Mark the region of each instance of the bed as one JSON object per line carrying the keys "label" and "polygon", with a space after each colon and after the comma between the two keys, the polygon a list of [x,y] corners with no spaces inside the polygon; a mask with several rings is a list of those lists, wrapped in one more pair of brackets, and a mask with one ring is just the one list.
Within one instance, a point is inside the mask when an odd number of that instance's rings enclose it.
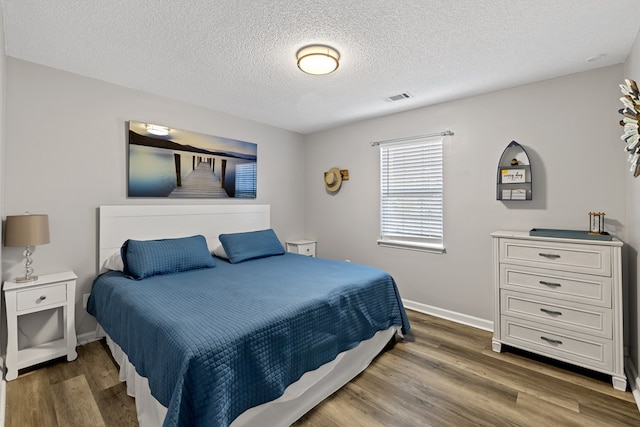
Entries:
{"label": "bed", "polygon": [[100,208],[100,227],[99,274],[94,282],[87,309],[96,319],[120,368],[121,379],[126,380],[128,393],[135,396],[140,426],[212,426],[289,425],[318,403],[365,369],[390,340],[407,332],[410,327],[394,280],[384,271],[368,266],[285,253],[274,231],[270,229],[270,208],[266,205],[104,206]]}

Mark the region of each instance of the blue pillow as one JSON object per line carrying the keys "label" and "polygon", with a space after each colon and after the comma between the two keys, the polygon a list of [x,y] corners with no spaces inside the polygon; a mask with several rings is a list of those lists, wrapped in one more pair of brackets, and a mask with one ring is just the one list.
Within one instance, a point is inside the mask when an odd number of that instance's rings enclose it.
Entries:
{"label": "blue pillow", "polygon": [[219,239],[231,263],[239,263],[247,260],[272,256],[277,255],[283,255],[285,251],[273,229],[267,229],[258,231],[228,234],[220,234]]}
{"label": "blue pillow", "polygon": [[215,267],[215,262],[208,249],[205,238],[201,235],[191,237],[142,241],[129,239],[121,246],[121,254],[124,265],[123,274],[138,280],[155,275],[166,274],[198,269]]}

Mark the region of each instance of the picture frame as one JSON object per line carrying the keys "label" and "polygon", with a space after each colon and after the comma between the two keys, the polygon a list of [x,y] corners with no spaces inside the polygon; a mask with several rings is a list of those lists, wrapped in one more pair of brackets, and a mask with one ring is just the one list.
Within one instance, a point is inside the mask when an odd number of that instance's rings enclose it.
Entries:
{"label": "picture frame", "polygon": [[175,198],[179,199],[208,198],[257,198],[257,144],[243,141],[177,129],[159,125],[132,120],[128,122],[128,157],[127,198]]}
{"label": "picture frame", "polygon": [[505,184],[514,183],[522,183],[526,182],[525,172],[525,168],[511,168],[507,169],[501,169],[501,183]]}

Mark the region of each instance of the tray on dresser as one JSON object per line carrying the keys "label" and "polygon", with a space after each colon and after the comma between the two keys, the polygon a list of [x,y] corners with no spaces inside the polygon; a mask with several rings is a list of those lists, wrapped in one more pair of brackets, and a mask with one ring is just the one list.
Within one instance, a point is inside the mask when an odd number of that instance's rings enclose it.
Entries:
{"label": "tray on dresser", "polygon": [[609,233],[605,232],[602,234],[591,234],[587,231],[577,230],[546,229],[541,228],[532,228],[529,233],[530,236],[577,239],[595,240],[612,241],[612,237]]}

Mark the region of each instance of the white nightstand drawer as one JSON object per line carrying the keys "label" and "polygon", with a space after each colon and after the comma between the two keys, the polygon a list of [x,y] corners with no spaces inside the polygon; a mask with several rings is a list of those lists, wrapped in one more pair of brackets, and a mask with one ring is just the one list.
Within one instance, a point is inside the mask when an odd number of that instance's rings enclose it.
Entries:
{"label": "white nightstand drawer", "polygon": [[309,240],[301,240],[297,241],[290,241],[286,242],[287,252],[295,253],[307,256],[314,257],[316,256],[316,242]]}
{"label": "white nightstand drawer", "polygon": [[611,277],[598,276],[528,267],[506,264],[501,264],[500,269],[500,288],[508,289],[541,295],[610,308],[612,299],[612,281]]}
{"label": "white nightstand drawer", "polygon": [[297,253],[304,255],[310,256],[314,256],[315,254],[315,243],[299,245],[297,245]]}
{"label": "white nightstand drawer", "polygon": [[48,286],[43,286],[36,289],[30,289],[16,292],[16,307],[17,311],[31,310],[32,309],[55,304],[66,302],[67,298],[66,290],[67,284],[65,283]]}
{"label": "white nightstand drawer", "polygon": [[551,327],[502,316],[502,340],[506,343],[545,355],[555,357],[560,360],[579,364],[583,366],[609,370],[613,369],[612,350],[612,340],[605,339],[576,333],[570,333]]}
{"label": "white nightstand drawer", "polygon": [[611,248],[607,246],[584,244],[571,244],[559,242],[525,241],[514,239],[501,239],[500,254],[500,262],[505,263],[530,266],[551,269],[606,276],[611,276]]}
{"label": "white nightstand drawer", "polygon": [[611,309],[572,303],[568,301],[559,301],[551,298],[501,290],[501,304],[502,314],[518,318],[522,318],[552,326],[599,336],[605,338],[612,339],[612,314]]}

